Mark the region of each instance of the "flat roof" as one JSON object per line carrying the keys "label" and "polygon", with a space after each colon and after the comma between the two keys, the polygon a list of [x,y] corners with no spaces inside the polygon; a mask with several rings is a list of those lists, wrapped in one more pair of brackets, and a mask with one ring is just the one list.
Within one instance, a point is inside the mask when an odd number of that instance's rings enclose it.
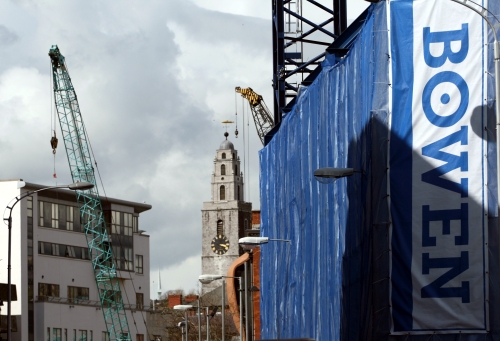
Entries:
{"label": "flat roof", "polygon": [[[119,199],[114,198],[110,197],[100,196],[101,202],[103,204],[115,204],[133,207],[135,213],[141,213],[151,209],[152,205]],[[65,200],[70,201],[76,201],[76,196],[74,191],[67,189],[56,188],[52,189],[49,189],[38,195],[49,198]],[[23,189],[33,190],[37,190],[49,187],[51,186],[42,185],[28,182],[25,182]],[[22,179],[18,179],[14,180],[0,180],[0,182],[15,181],[22,181]]]}

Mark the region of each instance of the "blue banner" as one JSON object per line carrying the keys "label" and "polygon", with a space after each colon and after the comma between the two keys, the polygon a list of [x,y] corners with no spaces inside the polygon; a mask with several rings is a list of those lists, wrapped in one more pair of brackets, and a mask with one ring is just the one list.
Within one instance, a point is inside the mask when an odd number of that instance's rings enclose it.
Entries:
{"label": "blue banner", "polygon": [[483,19],[470,9],[451,1],[421,0],[392,0],[390,4],[390,37],[392,69],[392,112],[390,140],[389,187],[391,202],[391,304],[394,334],[407,333],[479,333],[488,330],[487,232],[486,157],[485,127],[486,117],[485,87],[486,35]]}

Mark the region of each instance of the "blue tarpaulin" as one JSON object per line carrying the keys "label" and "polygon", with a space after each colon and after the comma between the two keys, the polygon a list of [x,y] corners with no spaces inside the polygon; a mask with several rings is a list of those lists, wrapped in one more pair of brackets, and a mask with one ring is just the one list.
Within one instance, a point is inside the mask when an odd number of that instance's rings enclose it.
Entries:
{"label": "blue tarpaulin", "polygon": [[[484,124],[487,152],[492,155],[486,162],[488,181],[487,195],[490,214],[486,223],[490,244],[487,251],[489,262],[488,316],[489,322],[486,332],[428,331],[401,333],[394,329],[391,295],[391,274],[409,269],[392,269],[391,211],[398,208],[390,199],[392,189],[399,185],[390,178],[390,167],[399,161],[389,158],[392,150],[407,143],[402,137],[392,133],[395,124],[408,124],[393,119],[403,108],[392,108],[394,100],[391,75],[400,61],[394,60],[399,55],[391,50],[388,23],[391,17],[387,1],[371,6],[362,30],[347,55],[342,60],[328,54],[322,65],[322,71],[310,86],[301,87],[293,110],[284,117],[280,128],[266,147],[260,151],[261,236],[279,239],[290,239],[291,243],[271,242],[261,247],[261,339],[275,339],[309,337],[320,341],[409,339],[422,341],[431,338],[446,340],[499,340],[500,317],[497,306],[500,302],[498,274],[498,233],[496,213],[496,180],[494,122],[489,114]],[[354,168],[360,172],[331,184],[322,184],[314,179],[313,172],[322,167]],[[493,83],[490,76],[487,80],[487,110],[491,111],[494,95]],[[491,11],[499,10],[500,4],[490,4]],[[493,65],[490,57],[487,68],[493,73]]]}

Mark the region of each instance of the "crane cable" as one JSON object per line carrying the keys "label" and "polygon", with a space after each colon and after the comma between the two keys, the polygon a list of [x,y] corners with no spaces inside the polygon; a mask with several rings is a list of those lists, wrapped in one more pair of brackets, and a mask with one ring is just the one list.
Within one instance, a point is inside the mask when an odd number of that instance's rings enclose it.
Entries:
{"label": "crane cable", "polygon": [[[244,102],[245,100],[243,96],[242,98],[242,103],[243,123],[243,167],[244,171],[243,178],[245,182],[243,188],[248,187],[247,182],[245,178],[247,176],[246,171],[246,153],[245,136],[246,138],[245,131],[245,124],[244,126],[245,118],[245,107]],[[244,194],[244,199],[246,202],[245,198],[248,198],[247,192],[245,189]]]}
{"label": "crane cable", "polygon": [[[236,118],[235,119],[236,125],[235,134],[235,138],[238,138],[238,131],[237,126],[238,122],[237,109],[237,96],[235,91],[235,114]],[[236,175],[237,177],[237,174]]]}
{"label": "crane cable", "polygon": [[[53,97],[55,101],[55,95],[52,88],[52,82],[51,84],[52,77],[49,77],[50,101],[50,110],[51,130],[51,134],[53,133],[50,141],[52,149],[53,157],[53,178],[57,178],[56,169],[56,149],[58,144],[58,140],[56,136],[56,122],[57,110],[52,106],[54,102],[53,101]],[[49,76],[52,71],[52,66],[50,61],[49,68]]]}
{"label": "crane cable", "polygon": [[247,112],[247,148],[248,154],[247,173],[248,193],[248,199],[250,203],[251,201],[250,180],[250,142],[249,140],[250,136],[249,129],[250,131],[249,124],[249,120],[251,109],[250,104],[247,100],[247,107],[248,105]]}

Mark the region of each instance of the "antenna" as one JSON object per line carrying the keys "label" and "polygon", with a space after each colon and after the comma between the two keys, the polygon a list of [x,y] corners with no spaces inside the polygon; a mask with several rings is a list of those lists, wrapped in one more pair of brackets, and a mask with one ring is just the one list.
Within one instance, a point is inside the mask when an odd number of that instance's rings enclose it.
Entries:
{"label": "antenna", "polygon": [[161,282],[160,269],[158,271],[158,293],[157,291],[158,296],[158,300],[162,299],[161,298],[162,290],[161,286]]}

